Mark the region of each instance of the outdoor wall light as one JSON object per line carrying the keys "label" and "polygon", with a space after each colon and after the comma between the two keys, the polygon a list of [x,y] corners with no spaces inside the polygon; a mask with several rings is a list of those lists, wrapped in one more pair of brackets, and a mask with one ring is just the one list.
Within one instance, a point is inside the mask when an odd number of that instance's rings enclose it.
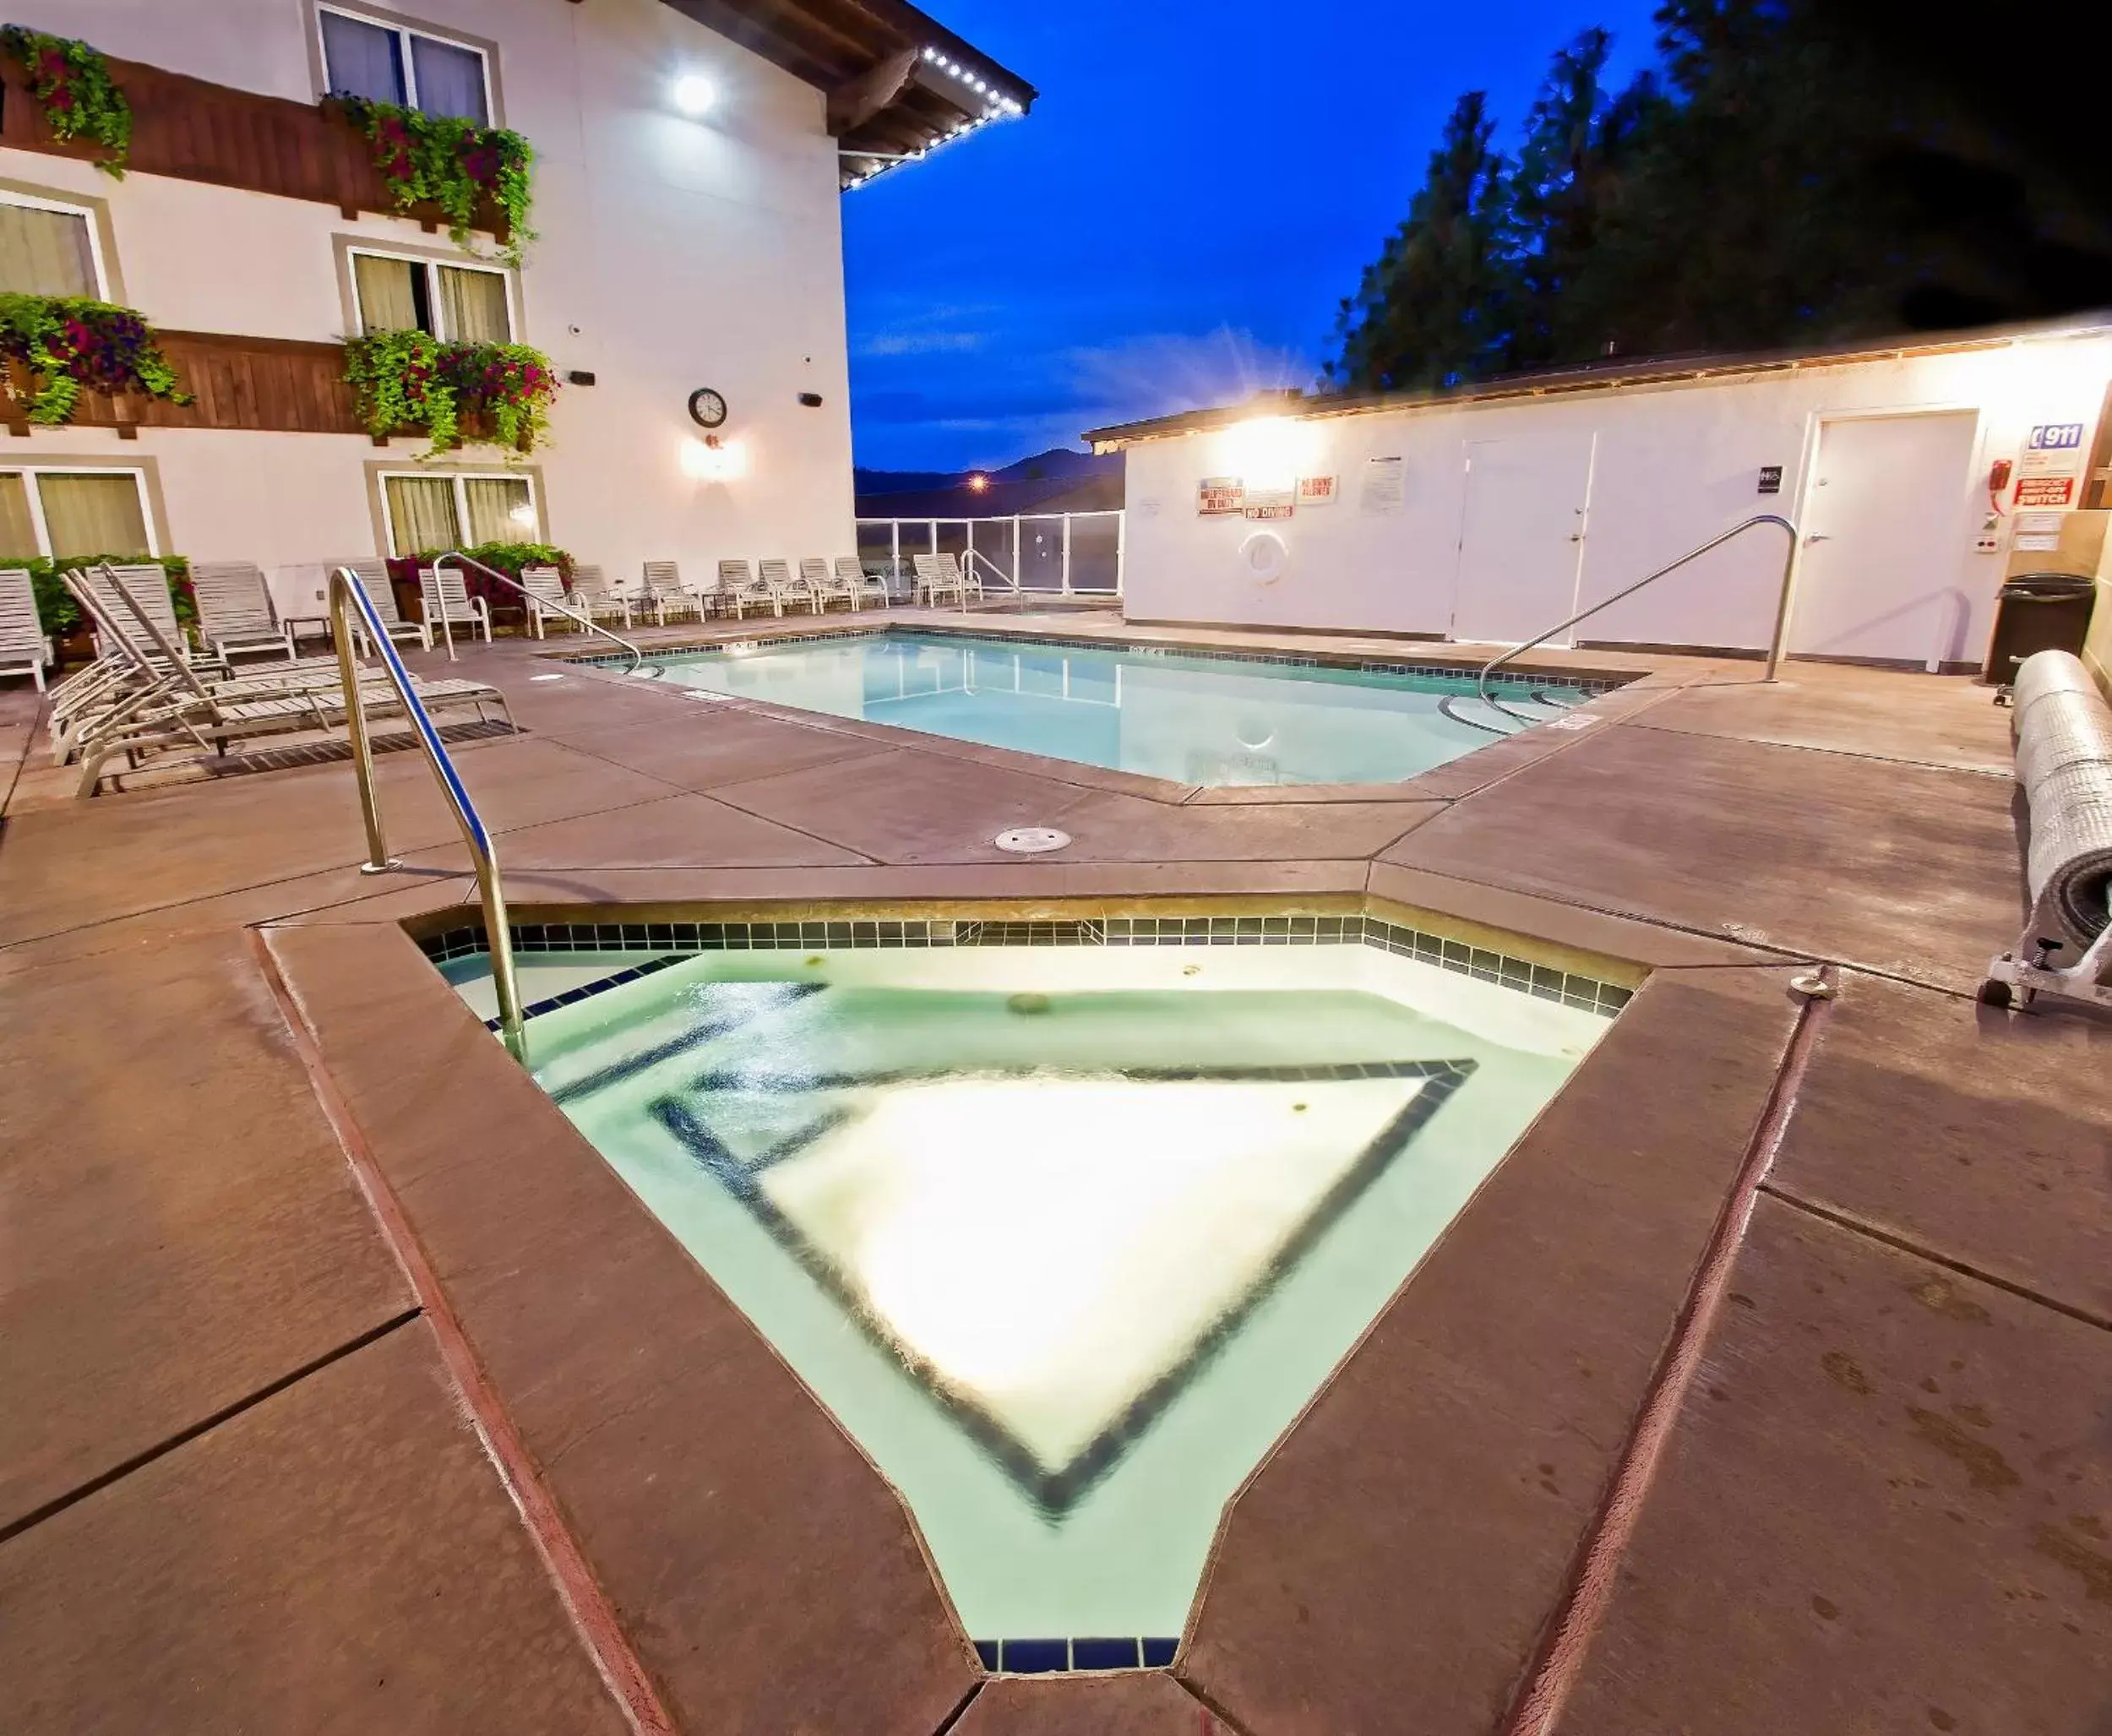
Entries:
{"label": "outdoor wall light", "polygon": [[688,74],[676,79],[672,90],[672,96],[676,107],[685,115],[694,118],[702,117],[712,108],[716,97],[716,92],[711,82],[699,75]]}
{"label": "outdoor wall light", "polygon": [[709,434],[701,439],[691,438],[683,442],[681,452],[681,465],[684,475],[693,479],[709,482],[729,482],[745,473],[746,453],[743,443]]}

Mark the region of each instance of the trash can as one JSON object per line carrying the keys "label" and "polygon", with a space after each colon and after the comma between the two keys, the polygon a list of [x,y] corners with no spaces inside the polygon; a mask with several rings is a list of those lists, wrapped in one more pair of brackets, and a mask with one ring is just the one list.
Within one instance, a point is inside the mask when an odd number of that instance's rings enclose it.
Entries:
{"label": "trash can", "polygon": [[2006,686],[2014,682],[2018,661],[2040,650],[2056,648],[2080,656],[2088,632],[2096,588],[2092,580],[2066,574],[2041,573],[2020,575],[2007,581],[1999,591],[1995,626],[1981,680],[1986,684]]}

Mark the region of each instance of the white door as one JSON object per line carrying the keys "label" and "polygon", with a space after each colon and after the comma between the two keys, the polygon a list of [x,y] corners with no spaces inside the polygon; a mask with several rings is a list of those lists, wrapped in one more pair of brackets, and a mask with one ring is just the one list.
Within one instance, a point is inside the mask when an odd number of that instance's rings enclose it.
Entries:
{"label": "white door", "polygon": [[1978,413],[1970,411],[1824,421],[1803,514],[1803,547],[1791,634],[1792,651],[1824,656],[1899,659],[1919,662],[1961,655],[1954,644],[1963,598],[1957,587],[1960,558],[1965,548],[1964,498],[1977,437]]}
{"label": "white door", "polygon": [[[1597,436],[1585,432],[1467,442],[1464,509],[1452,635],[1455,639],[1518,643],[1540,634],[1575,612]],[[1550,643],[1568,644],[1567,634]]]}

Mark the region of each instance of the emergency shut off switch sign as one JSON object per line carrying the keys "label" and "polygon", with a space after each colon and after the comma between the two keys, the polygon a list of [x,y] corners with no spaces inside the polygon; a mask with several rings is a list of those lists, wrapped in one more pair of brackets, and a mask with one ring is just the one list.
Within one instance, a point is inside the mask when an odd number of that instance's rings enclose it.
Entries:
{"label": "emergency shut off switch sign", "polygon": [[2031,428],[2017,470],[2013,505],[2018,509],[2062,509],[2075,505],[2084,461],[2086,424],[2079,422],[2036,425]]}

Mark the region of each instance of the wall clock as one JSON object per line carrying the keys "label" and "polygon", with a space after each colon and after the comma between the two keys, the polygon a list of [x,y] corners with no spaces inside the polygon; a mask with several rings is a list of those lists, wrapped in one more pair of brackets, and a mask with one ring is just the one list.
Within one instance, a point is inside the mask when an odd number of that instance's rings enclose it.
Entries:
{"label": "wall clock", "polygon": [[727,400],[718,390],[707,387],[698,389],[690,395],[688,402],[689,413],[694,421],[706,429],[716,429],[726,422],[729,413]]}

